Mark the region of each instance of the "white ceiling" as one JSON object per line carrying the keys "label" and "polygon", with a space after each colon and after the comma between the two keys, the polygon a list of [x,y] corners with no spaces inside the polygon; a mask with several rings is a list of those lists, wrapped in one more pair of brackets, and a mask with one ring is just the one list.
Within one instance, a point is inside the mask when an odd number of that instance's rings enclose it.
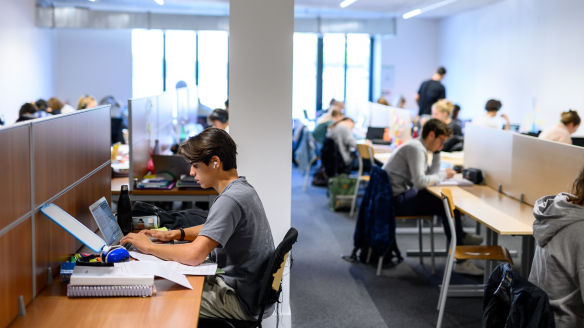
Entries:
{"label": "white ceiling", "polygon": [[[85,7],[100,10],[146,11],[159,12],[176,12],[223,15],[228,13],[229,0],[166,0],[163,6],[158,5],[152,0],[96,0],[92,2],[88,0],[37,0],[44,4],[50,3],[56,6],[68,6]],[[296,15],[304,13],[311,15],[353,16],[357,15],[364,16],[400,16],[406,12],[438,3],[444,0],[358,0],[347,8],[340,8],[341,0],[295,0]],[[510,1],[508,0],[459,0],[442,7],[419,15],[418,18],[440,18],[445,17],[500,1]]]}

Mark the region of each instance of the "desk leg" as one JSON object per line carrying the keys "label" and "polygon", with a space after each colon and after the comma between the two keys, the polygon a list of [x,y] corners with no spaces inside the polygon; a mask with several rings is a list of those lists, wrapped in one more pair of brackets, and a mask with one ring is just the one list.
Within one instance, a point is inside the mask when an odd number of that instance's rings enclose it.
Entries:
{"label": "desk leg", "polygon": [[521,265],[521,276],[528,280],[531,269],[535,251],[535,238],[531,235],[523,235],[522,238],[522,242]]}
{"label": "desk leg", "polygon": [[[487,246],[498,245],[498,234],[490,229],[491,228],[486,227],[486,235],[487,239],[486,242]],[[489,261],[487,260],[485,264],[484,277],[484,284],[486,285],[487,282],[490,275],[494,269],[493,266],[494,266],[494,262],[493,261]]]}

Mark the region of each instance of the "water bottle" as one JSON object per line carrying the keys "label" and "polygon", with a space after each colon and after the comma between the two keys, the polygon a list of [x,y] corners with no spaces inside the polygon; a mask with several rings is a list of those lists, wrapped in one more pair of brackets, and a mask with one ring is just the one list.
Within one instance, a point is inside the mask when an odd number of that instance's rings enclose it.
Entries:
{"label": "water bottle", "polygon": [[132,216],[131,212],[132,208],[128,190],[128,185],[122,185],[117,207],[118,211],[118,215],[117,216],[119,225],[121,229],[123,234],[126,235],[132,231]]}

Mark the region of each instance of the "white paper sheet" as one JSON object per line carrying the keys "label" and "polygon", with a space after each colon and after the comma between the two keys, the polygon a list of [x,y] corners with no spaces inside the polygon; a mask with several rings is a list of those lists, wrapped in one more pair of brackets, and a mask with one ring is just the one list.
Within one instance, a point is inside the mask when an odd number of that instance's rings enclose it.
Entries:
{"label": "white paper sheet", "polygon": [[191,285],[185,275],[171,269],[161,263],[144,261],[133,261],[129,262],[115,263],[114,265],[121,268],[123,272],[127,273],[136,274],[151,274],[155,276],[161,277],[174,282],[187,288],[192,289],[194,288]]}
{"label": "white paper sheet", "polygon": [[452,178],[454,179],[448,179],[443,181],[436,184],[436,186],[473,186],[473,182],[469,180],[465,179],[458,179]]}
{"label": "white paper sheet", "polygon": [[171,261],[165,261],[155,256],[151,255],[144,254],[139,252],[130,251],[130,255],[137,260],[145,262],[155,262],[161,264],[170,269],[185,275],[215,275],[217,268],[217,264],[213,263],[203,263],[197,266],[190,266],[182,264],[177,262]]}

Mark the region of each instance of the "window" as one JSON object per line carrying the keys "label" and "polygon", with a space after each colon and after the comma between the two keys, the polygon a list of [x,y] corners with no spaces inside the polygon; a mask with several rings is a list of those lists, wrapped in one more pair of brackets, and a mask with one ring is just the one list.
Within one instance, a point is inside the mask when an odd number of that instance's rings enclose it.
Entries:
{"label": "window", "polygon": [[371,40],[368,34],[347,34],[347,59],[346,82],[346,102],[350,103],[367,102],[369,99],[370,67],[370,58]]}
{"label": "window", "polygon": [[228,96],[228,33],[223,31],[198,31],[199,59],[199,88],[198,90],[200,102],[204,105],[213,108],[225,108],[224,103]]}
{"label": "window", "polygon": [[137,98],[151,96],[159,94],[163,92],[163,32],[160,30],[146,30],[136,29],[132,31],[132,64],[133,74],[132,78],[133,98]]}
{"label": "window", "polygon": [[173,30],[165,32],[166,68],[166,90],[169,91],[175,90],[176,83],[181,80],[186,82],[187,86],[193,88],[196,84],[196,74],[197,38],[195,31],[185,31]]}
{"label": "window", "polygon": [[324,108],[327,108],[332,98],[338,101],[344,101],[345,97],[345,41],[346,39],[344,34],[330,33],[332,34],[325,34],[323,38],[323,65],[322,88],[322,102]]}
{"label": "window", "polygon": [[304,118],[304,110],[306,110],[310,118],[314,118],[316,105],[317,71],[317,46],[318,38],[316,34],[306,33],[295,33],[293,41],[294,42],[293,65],[293,118]]}

